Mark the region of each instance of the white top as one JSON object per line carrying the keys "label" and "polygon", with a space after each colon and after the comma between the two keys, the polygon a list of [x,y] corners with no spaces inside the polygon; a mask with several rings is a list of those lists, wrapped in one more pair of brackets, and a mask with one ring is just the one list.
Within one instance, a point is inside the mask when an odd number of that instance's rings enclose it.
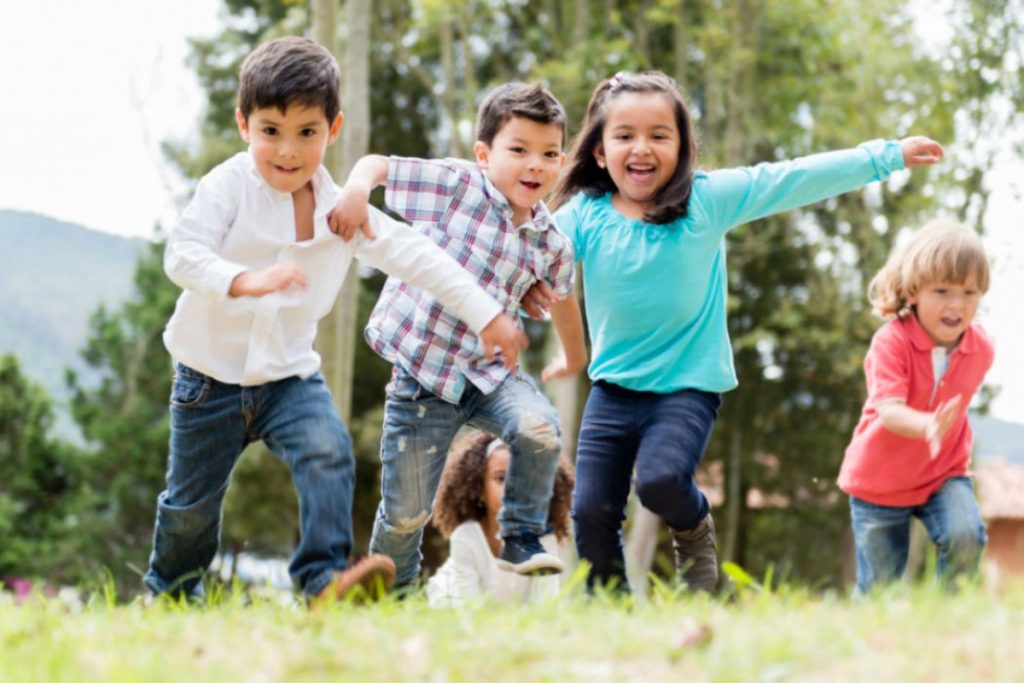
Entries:
{"label": "white top", "polygon": [[[174,359],[225,383],[253,386],[293,376],[309,377],[320,369],[321,359],[313,347],[318,321],[331,311],[353,258],[433,293],[445,306],[449,306],[478,334],[502,309],[457,262],[428,239],[371,207],[370,220],[377,239],[369,240],[360,233],[348,243],[331,232],[325,218],[335,203],[338,190],[326,169],[320,166],[312,179],[315,194],[314,237],[297,243],[292,196],[272,189],[261,177],[249,152],[240,152],[203,176],[192,199],[168,239],[163,264],[170,279],[184,289],[164,333],[164,344]],[[307,276],[308,288],[259,297],[228,297],[228,291],[234,278],[244,271],[289,261],[298,264]]]}
{"label": "white top", "polygon": [[[560,588],[560,575],[524,576],[500,569],[490,549],[482,527],[478,521],[466,521],[457,527],[450,537],[450,553],[448,559],[428,581],[427,590],[428,603],[433,607],[456,606],[485,595],[500,602],[520,603],[537,602],[556,596]],[[541,538],[541,542],[547,552],[558,554],[557,544],[553,533]]]}

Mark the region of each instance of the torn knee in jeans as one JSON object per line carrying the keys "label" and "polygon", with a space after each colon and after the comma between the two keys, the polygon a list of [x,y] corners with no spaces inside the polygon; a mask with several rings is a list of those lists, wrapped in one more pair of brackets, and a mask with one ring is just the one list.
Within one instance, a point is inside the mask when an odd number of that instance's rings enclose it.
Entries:
{"label": "torn knee in jeans", "polygon": [[432,514],[428,511],[423,511],[413,517],[406,517],[397,519],[391,526],[393,531],[400,534],[409,534],[425,527],[430,520]]}
{"label": "torn knee in jeans", "polygon": [[557,453],[561,450],[561,445],[559,429],[557,424],[543,417],[532,414],[527,414],[520,421],[518,425],[519,436],[536,444],[545,450]]}

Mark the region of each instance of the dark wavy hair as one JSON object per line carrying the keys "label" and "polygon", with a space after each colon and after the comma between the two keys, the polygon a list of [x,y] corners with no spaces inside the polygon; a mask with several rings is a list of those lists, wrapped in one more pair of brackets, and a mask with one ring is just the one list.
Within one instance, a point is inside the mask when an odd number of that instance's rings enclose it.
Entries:
{"label": "dark wavy hair", "polygon": [[552,209],[559,207],[580,191],[594,196],[617,191],[616,187],[607,169],[599,167],[593,153],[601,143],[608,116],[609,106],[616,98],[625,93],[662,94],[672,103],[676,124],[680,134],[680,145],[677,167],[672,177],[655,195],[652,206],[645,214],[645,221],[655,224],[665,224],[686,216],[697,155],[696,135],[690,112],[674,80],[660,72],[653,71],[634,74],[620,73],[599,83],[591,97],[581,130],[573,140],[568,163],[556,188],[550,205]]}
{"label": "dark wavy hair", "polygon": [[[498,437],[485,433],[476,431],[456,442],[443,473],[433,508],[433,524],[445,538],[449,537],[460,524],[470,520],[481,521],[487,516],[482,500],[487,461],[487,448]],[[562,456],[558,462],[552,498],[550,503],[547,523],[553,527],[557,539],[561,542],[570,537],[570,513],[574,476],[572,465]]]}
{"label": "dark wavy hair", "polygon": [[293,104],[314,108],[322,108],[329,123],[333,123],[340,110],[340,72],[337,62],[328,50],[310,39],[293,36],[287,36],[262,43],[245,58],[241,67],[238,98],[239,110],[247,121],[252,110],[274,108],[283,112]]}

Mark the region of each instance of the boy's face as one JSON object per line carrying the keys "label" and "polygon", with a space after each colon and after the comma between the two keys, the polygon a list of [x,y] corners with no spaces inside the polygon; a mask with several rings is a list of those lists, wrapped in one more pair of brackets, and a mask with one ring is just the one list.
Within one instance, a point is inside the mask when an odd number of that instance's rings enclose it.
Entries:
{"label": "boy's face", "polygon": [[473,148],[478,162],[490,180],[509,202],[513,212],[513,220],[518,225],[531,217],[531,209],[548,194],[556,182],[564,157],[561,146],[563,136],[562,127],[553,123],[541,123],[522,117],[512,117],[499,129],[490,146],[478,140]]}
{"label": "boy's face", "polygon": [[908,303],[914,306],[917,318],[931,339],[938,345],[950,349],[954,347],[975,316],[982,294],[976,283],[976,278],[972,275],[962,284],[945,282],[939,283],[930,283],[924,286],[914,295],[908,298]]}
{"label": "boy's face", "polygon": [[277,191],[285,193],[294,193],[305,186],[322,163],[327,146],[333,142],[341,129],[342,117],[340,112],[333,123],[328,121],[322,108],[293,104],[282,113],[278,108],[261,108],[251,111],[248,120],[236,109],[236,120],[241,137],[250,144],[257,169],[266,182]]}

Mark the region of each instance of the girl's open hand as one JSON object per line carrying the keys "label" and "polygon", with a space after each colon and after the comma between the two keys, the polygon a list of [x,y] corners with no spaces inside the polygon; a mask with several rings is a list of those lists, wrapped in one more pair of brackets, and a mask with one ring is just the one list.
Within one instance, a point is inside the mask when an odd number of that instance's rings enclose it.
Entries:
{"label": "girl's open hand", "polygon": [[922,165],[929,165],[937,163],[942,159],[944,153],[940,144],[924,136],[912,136],[903,139],[899,143],[902,149],[905,166],[909,168]]}

